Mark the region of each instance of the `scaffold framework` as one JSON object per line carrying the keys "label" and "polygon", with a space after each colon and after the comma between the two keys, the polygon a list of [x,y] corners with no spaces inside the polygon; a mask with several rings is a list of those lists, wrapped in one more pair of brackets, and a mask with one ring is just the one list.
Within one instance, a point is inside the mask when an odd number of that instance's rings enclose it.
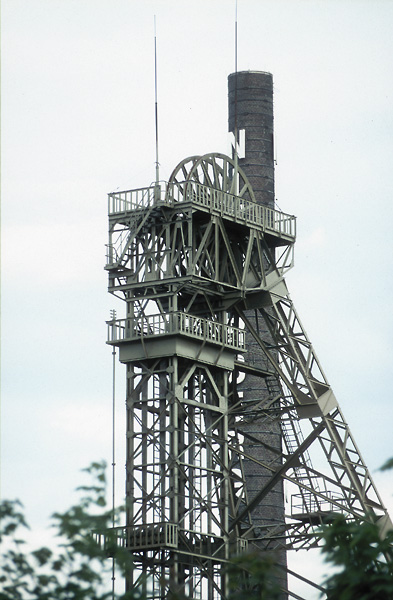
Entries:
{"label": "scaffold framework", "polygon": [[[127,547],[134,556],[135,571],[128,576],[127,587],[142,586],[147,599],[163,599],[171,592],[184,594],[194,600],[224,600],[228,596],[226,566],[233,555],[254,548],[265,551],[305,550],[319,545],[318,528],[340,513],[351,519],[377,521],[382,533],[393,526],[288,293],[284,277],[293,264],[293,247],[296,236],[296,218],[258,203],[246,175],[233,159],[221,154],[190,157],[179,164],[169,179],[146,188],[109,194],[109,237],[106,268],[109,276],[109,291],[126,301],[126,317],[108,321],[108,343],[117,346],[127,372],[127,447],[126,470],[127,524],[116,529],[117,544]],[[289,498],[282,520],[270,516],[264,503],[274,491],[283,497],[283,486]],[[295,597],[287,587],[283,576],[283,597]],[[270,442],[275,435],[280,444]],[[312,464],[315,452],[318,464]]]}

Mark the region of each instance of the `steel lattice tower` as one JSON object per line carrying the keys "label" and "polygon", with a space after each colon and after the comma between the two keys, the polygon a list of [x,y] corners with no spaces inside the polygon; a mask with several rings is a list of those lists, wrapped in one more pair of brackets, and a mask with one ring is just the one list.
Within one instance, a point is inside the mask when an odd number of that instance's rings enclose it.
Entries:
{"label": "steel lattice tower", "polygon": [[[248,549],[276,552],[282,574],[283,597],[292,596],[286,585],[286,550],[311,548],[318,544],[316,530],[326,519],[343,512],[350,519],[378,521],[382,532],[392,525],[289,295],[283,275],[292,267],[296,217],[274,210],[273,111],[272,78],[268,73],[244,72],[229,76],[229,128],[238,140],[245,136],[245,156],[214,154],[185,158],[175,169],[169,179],[146,188],[109,194],[109,236],[107,266],[110,292],[126,301],[126,318],[108,322],[108,343],[116,346],[127,371],[127,522],[116,530],[118,543],[133,552],[135,569],[128,579],[128,587],[143,585],[146,598],[163,599],[171,592],[187,594],[191,599],[216,600],[228,598],[226,567],[230,557]],[[285,511],[283,481],[291,497],[291,507]],[[313,445],[319,446],[317,467],[311,463]]]}

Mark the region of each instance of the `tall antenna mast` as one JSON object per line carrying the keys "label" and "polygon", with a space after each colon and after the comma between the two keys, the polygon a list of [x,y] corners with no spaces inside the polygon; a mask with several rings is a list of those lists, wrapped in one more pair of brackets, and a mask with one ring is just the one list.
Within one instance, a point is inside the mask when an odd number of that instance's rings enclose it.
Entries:
{"label": "tall antenna mast", "polygon": [[235,135],[234,151],[235,171],[234,173],[235,187],[234,191],[236,196],[238,192],[238,138],[237,115],[237,54],[237,0],[236,0],[235,5],[235,120],[234,137]]}
{"label": "tall antenna mast", "polygon": [[154,43],[155,65],[155,129],[156,161],[155,160],[156,167],[155,171],[156,173],[156,185],[158,185],[159,179],[159,172],[158,149],[158,112],[157,89],[157,47],[156,24],[156,17],[154,14]]}

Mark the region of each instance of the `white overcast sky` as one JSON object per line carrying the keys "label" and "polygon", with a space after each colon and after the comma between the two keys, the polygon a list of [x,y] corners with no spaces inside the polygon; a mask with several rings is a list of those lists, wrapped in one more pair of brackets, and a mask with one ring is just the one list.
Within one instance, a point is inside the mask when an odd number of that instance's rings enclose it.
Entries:
{"label": "white overcast sky", "polygon": [[[235,0],[2,0],[2,496],[21,498],[37,531],[45,527],[49,513],[67,507],[73,498],[71,490],[82,481],[79,470],[100,457],[111,461],[111,350],[105,343],[110,308],[124,309],[105,292],[106,192],[149,185],[154,178],[154,14],[157,18],[160,174],[163,180],[185,156],[217,151],[227,153],[227,77],[234,69]],[[393,292],[393,0],[238,0],[238,69],[272,71],[275,91],[276,193],[280,209],[298,216],[298,241],[295,247],[296,265],[287,279],[293,300],[363,455],[387,505],[392,506],[393,475],[376,471],[392,453]],[[120,491],[124,475],[123,438],[123,369],[118,366],[118,479]]]}

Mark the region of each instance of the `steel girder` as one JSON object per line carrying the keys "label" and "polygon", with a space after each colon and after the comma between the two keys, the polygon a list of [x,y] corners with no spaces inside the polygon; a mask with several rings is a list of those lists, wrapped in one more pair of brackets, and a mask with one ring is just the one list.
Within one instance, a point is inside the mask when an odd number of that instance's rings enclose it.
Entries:
{"label": "steel girder", "polygon": [[[243,312],[239,309],[239,314],[261,349],[286,390],[281,396],[286,399],[282,404],[283,409],[287,411],[287,415],[282,421],[282,429],[286,431],[300,420],[308,420],[311,429],[305,449],[309,449],[314,439],[319,441],[331,472],[320,496],[323,501],[327,503],[326,490],[333,491],[336,497],[329,502],[338,510],[354,517],[365,517],[373,514],[376,521],[386,515],[386,511],[339,406],[309,339],[301,323],[285,285],[284,281],[280,280],[275,287],[267,293],[268,298],[265,302],[269,309],[265,307],[258,309],[269,329],[274,343],[269,345],[259,335]],[[322,474],[310,470],[308,456],[295,470],[298,475],[296,483],[301,486],[303,477],[299,480],[299,468],[309,473],[309,482],[325,479]],[[287,442],[288,458],[282,466],[283,471],[304,442],[300,442],[292,433],[293,444],[289,447]],[[319,490],[311,486],[314,490],[315,496],[311,502],[318,506]],[[305,502],[304,513],[309,513]],[[288,434],[284,435],[284,441],[288,439]]]}
{"label": "steel girder", "polygon": [[[127,366],[128,383],[127,404],[128,421],[127,434],[127,527],[123,529],[123,538],[135,557],[136,570],[133,585],[138,584],[142,572],[149,570],[150,563],[154,563],[157,573],[160,552],[166,552],[165,568],[169,570],[165,578],[161,572],[156,582],[153,569],[151,590],[146,592],[148,598],[165,597],[168,591],[181,591],[192,597],[210,597],[208,589],[221,591],[219,596],[213,591],[211,597],[226,597],[225,577],[221,571],[231,554],[236,554],[247,542],[239,534],[239,527],[231,527],[231,523],[241,507],[247,504],[245,484],[239,459],[239,441],[232,425],[227,402],[232,375],[226,370],[196,363],[176,357],[169,357],[153,361],[137,361]],[[248,513],[242,521],[250,529]]]}

